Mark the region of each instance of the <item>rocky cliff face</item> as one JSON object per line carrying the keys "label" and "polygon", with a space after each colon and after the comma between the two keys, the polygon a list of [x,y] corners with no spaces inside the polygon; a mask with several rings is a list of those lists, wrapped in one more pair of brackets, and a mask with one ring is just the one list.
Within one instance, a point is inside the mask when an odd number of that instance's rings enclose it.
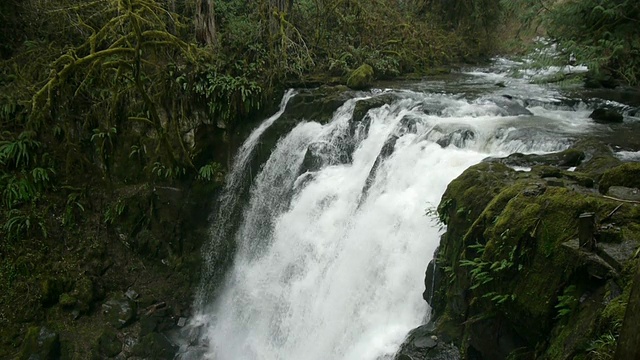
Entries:
{"label": "rocky cliff face", "polygon": [[[621,163],[606,146],[594,141],[581,141],[568,151],[546,155],[528,155],[516,154],[500,159],[489,159],[467,170],[449,185],[438,208],[438,215],[447,228],[425,278],[425,299],[433,308],[432,329],[420,336],[410,336],[398,355],[398,359],[432,359],[427,349],[415,352],[415,342],[426,337],[458,345],[462,359],[595,359],[613,355],[638,261],[640,208],[637,196],[640,178],[635,175],[640,167],[638,163]],[[532,169],[528,171],[515,171],[514,167]]]}

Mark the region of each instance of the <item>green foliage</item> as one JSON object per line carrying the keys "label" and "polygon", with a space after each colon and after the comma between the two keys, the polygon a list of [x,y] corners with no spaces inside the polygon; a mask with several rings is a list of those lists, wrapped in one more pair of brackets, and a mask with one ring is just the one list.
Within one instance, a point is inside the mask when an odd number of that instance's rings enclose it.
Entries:
{"label": "green foliage", "polygon": [[126,209],[126,204],[123,200],[119,200],[107,208],[104,214],[104,222],[107,224],[113,224],[115,220],[119,217],[123,215]]}
{"label": "green foliage", "polygon": [[221,165],[217,163],[211,163],[213,164],[208,164],[201,167],[198,172],[198,180],[210,182],[210,181],[214,180],[221,175],[222,169]]}
{"label": "green foliage", "polygon": [[470,272],[472,283],[471,289],[473,290],[494,280],[492,275],[491,264],[489,261],[483,260],[483,256],[485,249],[485,245],[477,243],[468,247],[476,252],[477,256],[471,260],[467,259],[460,259],[460,266],[471,268]]}
{"label": "green foliage", "polygon": [[41,235],[46,238],[47,236],[47,231],[44,222],[45,221],[33,212],[26,212],[16,209],[11,209],[8,214],[8,218],[2,228],[9,240],[17,241],[27,236],[34,235],[34,231],[38,230],[39,231],[38,235]]}
{"label": "green foliage", "polygon": [[575,294],[576,293],[576,289],[575,285],[571,285],[564,289],[563,294],[558,297],[558,302],[555,306],[558,312],[556,318],[560,319],[572,313],[576,309],[579,304],[579,302]]}
{"label": "green foliage", "polygon": [[543,29],[552,40],[557,42],[562,51],[559,55],[565,61],[569,53],[574,53],[578,62],[587,65],[592,71],[611,74],[634,86],[640,81],[640,28],[640,3],[633,0],[596,0],[562,1],[545,0],[541,1],[513,0],[502,0],[501,2],[510,15],[518,17],[525,27],[534,27]]}
{"label": "green foliage", "polygon": [[248,114],[261,108],[263,97],[263,88],[255,81],[251,81],[243,76],[232,76],[216,73],[214,69],[210,70],[199,76],[193,85],[193,89],[194,93],[203,97],[208,107],[209,115],[214,118],[219,119],[222,123],[227,124],[240,117]]}
{"label": "green foliage", "polygon": [[85,210],[84,206],[80,203],[81,194],[75,192],[68,195],[67,198],[63,215],[62,220],[62,225],[66,227],[73,227],[76,223],[77,212],[84,212]]}
{"label": "green foliage", "polygon": [[592,360],[610,360],[614,359],[614,355],[616,350],[618,336],[610,332],[608,332],[592,342],[587,349],[587,351],[590,355]]}
{"label": "green foliage", "polygon": [[[14,168],[18,168],[29,165],[29,163],[33,158],[37,149],[41,147],[41,143],[35,140],[34,141],[35,133],[31,131],[25,131],[20,133],[17,139],[4,140],[0,141],[0,165]],[[10,133],[5,132],[3,137],[6,136],[10,136]]]}

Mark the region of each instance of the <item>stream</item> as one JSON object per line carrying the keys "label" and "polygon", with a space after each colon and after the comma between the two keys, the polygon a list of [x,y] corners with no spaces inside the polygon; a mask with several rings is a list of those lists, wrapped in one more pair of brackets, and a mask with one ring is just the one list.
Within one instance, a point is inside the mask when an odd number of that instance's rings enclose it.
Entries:
{"label": "stream", "polygon": [[[218,212],[212,216],[211,238],[205,248],[205,272],[195,300],[196,315],[190,320],[191,341],[182,348],[182,359],[251,360],[309,360],[392,359],[409,331],[429,320],[429,307],[422,297],[425,270],[444,230],[434,213],[447,184],[469,167],[490,156],[505,156],[515,152],[544,153],[564,150],[576,140],[587,135],[615,141],[620,158],[639,157],[640,143],[629,133],[640,124],[631,107],[615,101],[592,97],[575,89],[562,89],[557,85],[536,85],[531,82],[533,75],[514,77],[511,70],[518,63],[498,58],[490,67],[433,77],[421,82],[380,83],[369,92],[345,91],[345,100],[333,113],[329,122],[300,117],[287,133],[279,134],[277,143],[257,172],[251,171],[249,162],[260,146],[264,132],[287,113],[287,104],[304,90],[286,92],[278,112],[258,126],[241,147],[229,175]],[[223,282],[214,286],[208,280],[219,268],[216,259],[225,240],[235,245],[231,268],[225,273]],[[623,124],[599,124],[588,118],[593,109],[606,104],[626,114]],[[353,118],[358,109],[366,109],[364,117]]]}

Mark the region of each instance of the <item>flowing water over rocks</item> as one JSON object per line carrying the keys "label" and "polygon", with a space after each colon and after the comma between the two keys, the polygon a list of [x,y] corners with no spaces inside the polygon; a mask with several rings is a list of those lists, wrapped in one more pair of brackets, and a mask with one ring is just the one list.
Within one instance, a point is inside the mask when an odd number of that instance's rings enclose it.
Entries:
{"label": "flowing water over rocks", "polygon": [[[588,118],[595,102],[565,97],[557,90],[508,77],[508,63],[500,60],[494,68],[450,75],[419,83],[399,84],[368,92],[343,92],[347,99],[326,122],[301,116],[291,130],[282,134],[257,175],[246,172],[253,150],[265,131],[287,113],[286,102],[297,95],[291,91],[286,94],[279,112],[260,126],[240,149],[205,251],[207,263],[196,303],[197,314],[187,327],[192,333],[189,345],[183,346],[182,358],[226,360],[281,359],[392,359],[408,332],[429,320],[429,307],[422,299],[424,272],[438,244],[442,228],[432,214],[448,184],[470,166],[487,158],[518,153],[547,153],[563,150],[586,133],[610,138],[616,129],[634,125],[638,119],[628,115],[622,125],[598,125]],[[221,276],[222,263],[234,261],[223,282],[211,280]],[[621,156],[631,156],[639,148],[630,140]],[[243,192],[248,191],[247,202],[242,202]]]}

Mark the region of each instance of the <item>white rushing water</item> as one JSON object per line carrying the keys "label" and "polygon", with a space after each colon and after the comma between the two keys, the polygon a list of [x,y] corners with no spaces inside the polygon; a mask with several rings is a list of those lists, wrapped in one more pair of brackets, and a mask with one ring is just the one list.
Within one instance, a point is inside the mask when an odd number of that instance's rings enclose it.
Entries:
{"label": "white rushing water", "polygon": [[[441,226],[425,213],[437,205],[448,183],[470,166],[491,155],[506,155],[513,152],[550,152],[567,148],[571,136],[587,131],[592,126],[586,110],[555,109],[538,105],[529,108],[531,115],[509,116],[500,102],[491,101],[490,94],[471,99],[461,95],[406,91],[392,91],[397,98],[389,104],[371,109],[364,120],[354,126],[351,118],[356,101],[375,95],[349,100],[335,113],[332,121],[324,125],[312,121],[302,122],[280,140],[252,185],[249,203],[244,210],[241,225],[235,236],[237,247],[234,263],[220,296],[209,304],[202,304],[192,326],[203,326],[202,340],[206,347],[204,358],[220,360],[259,360],[391,359],[408,331],[428,320],[428,307],[422,298],[425,270],[439,241]],[[319,159],[325,164],[316,171],[301,171],[309,146],[324,149]],[[382,150],[393,138],[391,154]],[[348,161],[337,161],[344,152],[349,152]],[[484,74],[476,74],[473,82],[483,78]],[[522,94],[527,88],[517,88]]]}

